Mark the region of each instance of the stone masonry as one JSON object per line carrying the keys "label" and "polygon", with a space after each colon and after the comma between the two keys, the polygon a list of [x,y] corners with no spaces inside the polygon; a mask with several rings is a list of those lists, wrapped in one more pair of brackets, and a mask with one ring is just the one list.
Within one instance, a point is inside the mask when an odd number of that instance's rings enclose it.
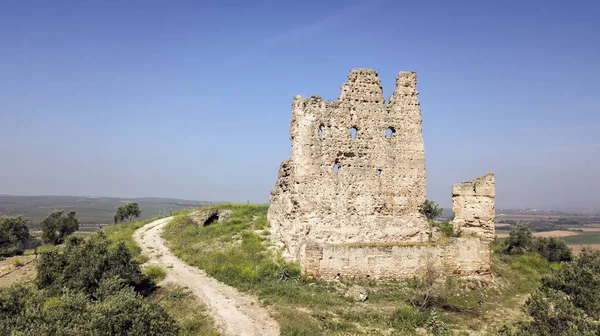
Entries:
{"label": "stone masonry", "polygon": [[495,233],[494,219],[495,221],[495,205],[494,201],[495,195],[495,183],[494,174],[490,172],[474,180],[453,185],[452,189],[453,209],[455,216],[453,223],[456,229],[468,234],[474,235],[492,240]]}
{"label": "stone masonry", "polygon": [[[282,162],[277,182],[271,193],[271,205],[268,212],[273,238],[283,249],[284,255],[289,259],[299,261],[306,272],[324,277],[343,275],[355,275],[394,278],[420,273],[421,258],[433,258],[435,264],[445,267],[449,272],[469,274],[489,271],[489,250],[486,242],[475,241],[461,244],[469,249],[464,254],[456,245],[456,240],[444,240],[439,232],[433,230],[419,210],[426,197],[425,162],[421,110],[416,88],[416,72],[399,72],[396,81],[396,89],[386,104],[377,72],[370,69],[354,69],[350,73],[338,100],[327,101],[314,94],[311,98],[295,97],[292,106],[292,118],[290,132],[292,151],[290,159]],[[478,220],[489,220],[489,216],[475,215],[479,208],[472,206],[472,202],[483,202],[483,194],[470,195],[457,189],[461,199],[455,198],[455,207],[463,207],[465,216],[454,224],[468,232],[477,226]],[[493,221],[493,178],[492,174],[491,199]],[[471,260],[470,266],[465,266],[461,261]],[[481,229],[489,224],[480,224]]]}

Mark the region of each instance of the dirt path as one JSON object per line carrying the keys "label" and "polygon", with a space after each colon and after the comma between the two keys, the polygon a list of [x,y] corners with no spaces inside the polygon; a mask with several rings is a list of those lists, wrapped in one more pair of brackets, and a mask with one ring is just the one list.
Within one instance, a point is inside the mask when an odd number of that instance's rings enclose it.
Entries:
{"label": "dirt path", "polygon": [[203,271],[195,267],[188,265],[176,257],[166,246],[165,242],[160,236],[162,229],[173,217],[169,217],[149,223],[134,232],[134,238],[144,253],[150,257],[149,263],[162,265],[168,273],[165,280],[190,288],[194,294],[204,301],[210,309],[218,327],[224,335],[240,336],[269,335],[279,335],[279,327],[276,321],[268,314],[267,310],[260,306],[257,300],[248,295],[239,292],[234,288],[224,284],[210,277]]}

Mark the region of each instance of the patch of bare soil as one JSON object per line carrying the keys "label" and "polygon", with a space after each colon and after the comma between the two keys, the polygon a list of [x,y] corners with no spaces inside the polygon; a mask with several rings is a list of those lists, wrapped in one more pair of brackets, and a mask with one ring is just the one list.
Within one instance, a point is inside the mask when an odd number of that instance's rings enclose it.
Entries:
{"label": "patch of bare soil", "polygon": [[[0,260],[0,287],[7,287],[17,283],[33,281],[36,275],[36,265],[35,256],[31,255],[29,256],[18,256]],[[25,265],[15,268],[14,261],[18,259]]]}
{"label": "patch of bare soil", "polygon": [[593,249],[600,249],[600,244],[581,244],[579,245],[570,245],[568,246],[572,248],[573,253],[577,254],[581,252],[583,249],[585,247]]}
{"label": "patch of bare soil", "polygon": [[569,228],[569,230],[577,231],[590,232],[600,232],[600,227],[572,227],[574,228]]}
{"label": "patch of bare soil", "polygon": [[188,265],[171,253],[164,241],[160,236],[163,228],[173,217],[169,217],[149,223],[134,232],[134,238],[143,251],[150,259],[148,263],[163,266],[167,272],[166,281],[190,288],[196,296],[205,302],[209,308],[218,327],[224,335],[241,336],[274,336],[280,334],[277,322],[271,317],[266,309],[260,306],[258,300],[216,280],[198,268]]}

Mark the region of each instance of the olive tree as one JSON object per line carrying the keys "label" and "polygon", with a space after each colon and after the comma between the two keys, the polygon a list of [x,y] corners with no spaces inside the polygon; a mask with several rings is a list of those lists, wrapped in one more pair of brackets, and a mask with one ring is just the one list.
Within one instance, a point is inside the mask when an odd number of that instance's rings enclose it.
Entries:
{"label": "olive tree", "polygon": [[27,224],[28,220],[23,216],[0,216],[0,256],[10,256],[22,253],[28,240],[30,239],[30,233]]}
{"label": "olive tree", "polygon": [[426,200],[421,206],[420,211],[428,220],[432,220],[438,217],[442,214],[443,208],[440,208],[438,204],[435,202],[430,200]]}
{"label": "olive tree", "polygon": [[141,210],[139,208],[139,204],[136,202],[130,202],[123,206],[119,206],[113,218],[115,224],[121,222],[125,220],[130,221],[134,218],[139,218],[141,214]]}
{"label": "olive tree", "polygon": [[71,211],[64,217],[64,210],[55,210],[43,220],[41,224],[42,232],[42,243],[59,244],[64,242],[66,237],[77,231],[79,228],[80,223],[75,211]]}

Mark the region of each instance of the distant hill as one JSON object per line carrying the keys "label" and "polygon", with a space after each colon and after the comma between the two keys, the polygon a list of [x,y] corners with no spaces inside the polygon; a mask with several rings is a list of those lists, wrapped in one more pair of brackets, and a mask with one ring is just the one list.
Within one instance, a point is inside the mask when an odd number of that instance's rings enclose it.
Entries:
{"label": "distant hill", "polygon": [[0,215],[17,215],[22,214],[29,218],[31,227],[36,228],[45,217],[52,211],[56,209],[64,209],[65,211],[76,210],[82,224],[105,224],[112,223],[114,214],[117,207],[128,202],[138,202],[142,211],[142,218],[152,217],[157,215],[159,212],[199,206],[210,202],[195,201],[178,199],[162,198],[120,198],[98,197],[58,196],[22,196],[0,195]]}

